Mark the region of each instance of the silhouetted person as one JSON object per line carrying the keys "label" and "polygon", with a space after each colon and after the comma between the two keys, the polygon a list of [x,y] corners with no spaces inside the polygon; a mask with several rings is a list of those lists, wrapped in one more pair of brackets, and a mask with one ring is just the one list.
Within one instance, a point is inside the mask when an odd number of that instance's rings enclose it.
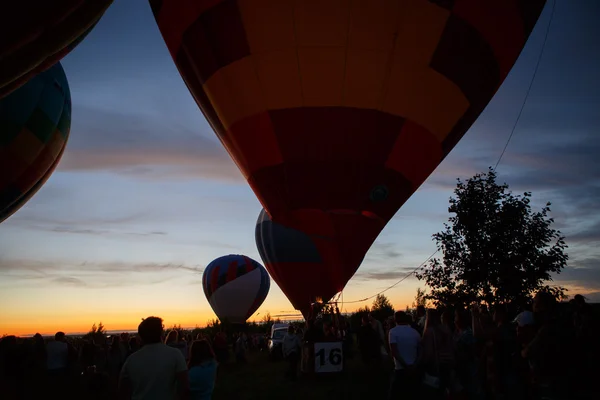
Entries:
{"label": "silhouetted person", "polygon": [[375,360],[380,359],[379,338],[368,319],[367,315],[363,315],[361,326],[358,331],[358,341],[359,347],[363,361],[368,364],[372,363]]}
{"label": "silhouetted person", "polygon": [[455,328],[453,311],[450,309],[445,309],[441,314],[441,322],[453,335]]}
{"label": "silhouetted person", "polygon": [[229,357],[229,352],[226,334],[223,332],[218,332],[215,336],[214,341],[214,345],[216,352],[217,360],[220,362],[226,362]]}
{"label": "silhouetted person", "polygon": [[441,323],[440,313],[436,310],[427,310],[425,326],[422,339],[422,351],[419,363],[423,366],[425,373],[423,389],[424,389],[424,399],[440,399],[444,397],[444,393],[451,386],[451,373],[454,362],[454,345],[451,333],[448,328]]}
{"label": "silhouetted person", "polygon": [[426,317],[426,309],[424,306],[420,305],[416,307],[416,320],[417,330],[422,336],[424,328]]}
{"label": "silhouetted person", "polygon": [[288,360],[289,364],[289,367],[287,372],[287,376],[293,380],[297,378],[298,363],[300,359],[301,345],[300,337],[296,335],[294,327],[289,325],[287,334],[283,337],[282,350],[284,358]]}
{"label": "silhouetted person", "polygon": [[165,343],[166,345],[177,349],[181,352],[185,359],[187,359],[187,346],[185,342],[180,337],[178,330],[171,330],[168,334],[165,339]]}
{"label": "silhouetted person", "polygon": [[142,345],[141,340],[138,335],[137,337],[132,337],[123,345],[127,347],[127,352],[125,358],[139,350]]}
{"label": "silhouetted person", "polygon": [[84,369],[86,369],[94,365],[95,365],[96,352],[97,350],[95,342],[93,338],[91,338],[87,340],[86,339],[81,349],[81,362]]}
{"label": "silhouetted person", "polygon": [[118,376],[124,360],[122,355],[121,348],[120,343],[121,345],[120,336],[113,336],[111,342],[108,354],[108,362],[110,373],[114,376]]}
{"label": "silhouetted person", "polygon": [[472,400],[478,400],[483,398],[482,375],[480,369],[475,338],[471,327],[472,323],[471,317],[468,311],[464,310],[456,310],[455,315],[455,342],[456,372],[458,381],[467,399]]}
{"label": "silhouetted person", "polygon": [[494,308],[493,321],[496,326],[493,332],[493,366],[495,379],[493,389],[497,396],[496,397],[508,396],[508,398],[515,398],[517,394],[518,375],[515,369],[516,365],[514,361],[515,354],[520,350],[518,345],[515,326],[509,323],[507,308],[503,305],[499,305]]}
{"label": "silhouetted person", "polygon": [[247,341],[247,337],[245,333],[239,333],[234,343],[235,356],[238,363],[244,363],[247,361],[246,354],[248,346]]}
{"label": "silhouetted person", "polygon": [[318,327],[313,319],[309,319],[306,324],[307,324],[307,328],[304,333],[303,337],[303,341],[310,343],[314,343],[319,342],[324,340],[324,334],[322,330]]}
{"label": "silhouetted person", "polygon": [[47,362],[47,371],[50,376],[62,376],[66,374],[69,360],[69,347],[66,341],[65,334],[64,332],[56,332],[54,341],[50,341],[46,346]]}
{"label": "silhouetted person", "polygon": [[57,398],[64,395],[64,391],[66,390],[66,382],[69,364],[69,360],[73,349],[67,344],[65,334],[64,332],[57,332],[53,341],[48,342],[46,346],[46,352],[47,356],[46,361],[47,375],[49,379],[49,389],[52,397]]}
{"label": "silhouetted person", "polygon": [[2,356],[1,362],[4,375],[8,380],[14,379],[18,375],[19,359],[19,349],[17,339],[14,335],[3,337],[0,343],[1,347],[0,355]]}
{"label": "silhouetted person", "polygon": [[415,368],[419,353],[420,336],[418,332],[410,326],[411,318],[405,312],[397,311],[394,316],[396,324],[389,332],[390,351],[393,358],[395,366],[391,381],[389,399],[405,399],[410,400],[416,398],[418,379]]}
{"label": "silhouetted person", "polygon": [[385,347],[385,332],[382,325],[381,321],[377,320],[372,314],[368,314],[368,319],[377,335],[379,341],[380,353],[380,357],[387,353],[387,349]]}
{"label": "silhouetted person", "polygon": [[547,397],[551,399],[563,396],[569,397],[567,392],[569,372],[559,367],[569,365],[572,348],[571,344],[574,338],[569,337],[569,333],[565,326],[561,325],[558,320],[556,299],[550,292],[540,291],[534,296],[533,310],[535,319],[539,328],[533,340],[523,349],[522,354],[530,363],[532,367],[533,384],[537,397]]}
{"label": "silhouetted person", "polygon": [[37,333],[33,336],[32,359],[32,364],[35,376],[41,376],[43,371],[45,371],[46,367],[46,346],[43,338],[41,334]]}
{"label": "silhouetted person", "polygon": [[[0,344],[0,363],[3,371],[3,375],[0,379],[0,384],[5,383],[5,385],[0,392],[0,397],[5,396],[8,398],[18,398],[18,394],[22,388],[22,378],[21,361],[19,345],[16,336],[10,335],[1,339]],[[4,377],[5,382],[1,382]]]}
{"label": "silhouetted person", "polygon": [[[134,350],[131,345],[137,343],[137,339],[132,337],[126,332],[124,332],[119,335],[119,347],[121,354],[121,366],[127,358]],[[135,346],[136,351],[138,346]]]}
{"label": "silhouetted person", "polygon": [[191,343],[188,367],[188,373],[190,385],[190,396],[191,400],[211,400],[216,378],[218,364],[211,346],[207,340],[200,340]]}
{"label": "silhouetted person", "polygon": [[178,393],[180,399],[189,399],[189,385],[186,362],[179,349],[169,347],[161,342],[163,331],[163,323],[161,318],[155,317],[148,317],[141,322],[138,328],[138,333],[143,343],[143,347],[136,352],[130,355],[124,364],[120,374],[119,391],[123,398],[130,398],[134,400],[153,400],[174,399]]}

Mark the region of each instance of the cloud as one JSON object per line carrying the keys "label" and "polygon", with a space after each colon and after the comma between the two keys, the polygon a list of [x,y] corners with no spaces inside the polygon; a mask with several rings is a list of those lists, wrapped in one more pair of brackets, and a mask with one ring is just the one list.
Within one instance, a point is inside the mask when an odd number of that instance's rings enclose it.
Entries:
{"label": "cloud", "polygon": [[17,213],[11,217],[11,221],[18,221],[22,223],[32,223],[59,226],[75,226],[79,225],[92,226],[117,226],[126,225],[130,223],[145,219],[148,215],[144,213],[132,213],[127,215],[115,217],[109,216],[101,218],[78,218],[74,219],[69,217],[61,218],[52,217],[46,214],[42,215],[26,213]]}
{"label": "cloud", "polygon": [[363,263],[376,262],[384,262],[388,261],[395,260],[402,257],[402,253],[398,252],[397,249],[399,247],[397,243],[393,243],[379,242],[376,241],[372,246],[367,255]]}
{"label": "cloud", "polygon": [[[81,234],[90,235],[111,235],[120,234],[130,236],[141,236],[145,237],[150,236],[162,236],[167,235],[167,233],[158,231],[146,232],[115,232],[110,230],[92,229],[80,229],[76,228],[68,227],[57,226],[46,230],[59,233]],[[39,227],[40,230],[44,230],[44,228]]]}
{"label": "cloud", "polygon": [[[528,106],[521,122],[498,168],[498,182],[506,182],[513,193],[519,194],[530,190],[533,194],[533,209],[538,210],[546,201],[551,201],[551,215],[555,220],[554,226],[566,236],[568,245],[592,245],[600,240],[600,218],[597,200],[600,196],[600,163],[597,158],[600,153],[600,141],[596,132],[600,119],[594,109],[599,102],[575,102],[561,101],[549,102],[540,100]],[[477,173],[486,171],[489,166],[493,166],[504,143],[500,145],[486,142],[495,128],[484,123],[472,137],[458,147],[428,180],[423,189],[447,192],[456,188],[456,178],[467,179]]]}
{"label": "cloud", "polygon": [[[594,186],[600,181],[600,163],[596,162],[596,158],[600,151],[600,141],[595,139],[595,134],[588,133],[557,138],[551,136],[545,137],[542,133],[530,136],[520,141],[520,146],[508,149],[498,169],[499,181],[506,181],[513,190],[550,190]],[[489,149],[478,149],[483,154],[473,154],[474,148],[461,148],[439,167],[432,176],[427,180],[427,184],[443,190],[451,190],[455,188],[457,178],[466,179],[480,172],[486,172],[489,166],[494,166],[496,160]]]}
{"label": "cloud", "polygon": [[596,244],[600,242],[600,221],[596,220],[586,227],[568,236],[567,238],[569,242],[573,242],[592,245]]}
{"label": "cloud", "polygon": [[67,149],[59,166],[58,171],[104,171],[146,179],[210,179],[238,183],[244,182],[242,175],[217,139],[208,138],[212,133],[190,128],[175,121],[167,120],[158,109],[155,113],[141,114],[126,114],[116,111],[79,106],[74,112],[71,134]]}
{"label": "cloud", "polygon": [[596,292],[585,293],[581,293],[586,299],[587,302],[592,303],[600,303],[600,291],[596,291]]}
{"label": "cloud", "polygon": [[394,268],[362,268],[357,271],[353,278],[353,281],[376,281],[399,280],[409,275],[414,271],[414,267],[398,267]]}
{"label": "cloud", "polygon": [[154,229],[144,230],[136,230],[129,226],[133,223],[145,220],[147,218],[146,214],[140,213],[136,213],[119,217],[95,218],[84,217],[80,219],[76,219],[71,217],[63,218],[50,217],[44,214],[36,213],[17,213],[11,220],[11,224],[18,225],[30,229],[55,233],[83,235],[106,236],[113,238],[117,236],[134,238],[163,237],[169,234],[164,231]]}
{"label": "cloud", "polygon": [[27,285],[31,283],[38,287],[42,281],[51,284],[75,287],[98,288],[125,287],[157,284],[183,276],[181,272],[187,272],[193,275],[199,275],[203,272],[203,267],[166,263],[130,263],[122,262],[102,263],[92,262],[74,263],[55,261],[44,262],[31,260],[19,260],[0,258],[0,273],[3,283],[12,286],[16,284]]}
{"label": "cloud", "polygon": [[61,277],[56,277],[52,279],[52,282],[69,286],[73,286],[84,287],[88,286],[87,283],[80,279],[72,277],[60,276]]}

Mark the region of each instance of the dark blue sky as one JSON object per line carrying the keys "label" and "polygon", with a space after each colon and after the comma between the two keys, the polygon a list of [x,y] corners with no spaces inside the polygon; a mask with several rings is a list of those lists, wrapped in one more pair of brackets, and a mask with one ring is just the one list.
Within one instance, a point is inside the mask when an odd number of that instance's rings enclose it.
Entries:
{"label": "dark blue sky", "polygon": [[[162,310],[167,319],[200,318],[202,323],[212,313],[202,294],[198,269],[223,253],[241,252],[259,260],[253,241],[253,228],[261,206],[203,118],[175,68],[145,0],[116,0],[90,36],[62,62],[71,86],[73,105],[71,138],[58,171],[25,208],[0,226],[0,303],[13,302],[23,306],[0,317],[0,331],[12,329],[26,319],[35,319],[64,307],[64,315],[55,316],[57,323],[69,320],[73,297],[81,298],[92,319],[117,306],[123,297],[156,299],[138,307]],[[600,193],[600,43],[600,0],[558,0],[544,55],[522,117],[497,172],[516,192],[533,191],[536,207],[551,200],[554,219],[569,243],[570,267],[556,279],[563,285],[600,301],[600,215],[597,204]],[[391,283],[424,260],[436,248],[430,238],[447,218],[447,201],[458,177],[466,178],[495,164],[508,137],[532,77],[550,17],[550,0],[522,55],[497,95],[459,145],[389,224],[344,292],[346,300],[364,297]],[[411,278],[387,294],[399,309],[411,300],[419,283]],[[262,310],[274,313],[291,307],[275,284]],[[47,295],[57,300],[47,306],[38,302]],[[114,314],[113,321],[125,321],[129,313]],[[172,293],[172,299],[156,298],[157,293]],[[91,288],[99,295],[89,296]]]}

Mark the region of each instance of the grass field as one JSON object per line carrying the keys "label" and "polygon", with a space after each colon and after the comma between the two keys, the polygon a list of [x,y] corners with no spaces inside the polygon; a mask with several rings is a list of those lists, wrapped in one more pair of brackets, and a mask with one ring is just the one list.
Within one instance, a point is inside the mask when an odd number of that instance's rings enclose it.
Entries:
{"label": "grass field", "polygon": [[[233,361],[223,363],[219,366],[217,380],[213,396],[213,400],[263,400],[280,399],[293,400],[297,399],[310,400],[366,399],[370,400],[386,398],[392,361],[369,367],[365,366],[359,358],[346,359],[345,373],[322,377],[299,376],[295,382],[284,377],[288,366],[284,360],[271,361],[265,352],[248,352],[247,364],[238,364]],[[50,378],[37,378],[33,376],[26,376],[24,380],[8,382],[0,378],[0,400],[52,398],[67,400],[107,400],[116,398],[116,380],[111,378],[107,383],[109,385],[99,392],[93,389],[87,388],[83,380],[75,374],[62,383]]]}
{"label": "grass field", "polygon": [[287,366],[286,361],[270,361],[265,353],[250,353],[247,364],[243,365],[232,363],[222,364],[219,369],[213,400],[237,399],[242,400],[301,399],[311,400],[366,399],[378,399],[385,398],[388,389],[391,366],[391,362],[383,365],[367,367],[357,357],[347,361],[344,373],[335,376],[317,377],[299,377],[297,381],[293,382],[285,378]]}

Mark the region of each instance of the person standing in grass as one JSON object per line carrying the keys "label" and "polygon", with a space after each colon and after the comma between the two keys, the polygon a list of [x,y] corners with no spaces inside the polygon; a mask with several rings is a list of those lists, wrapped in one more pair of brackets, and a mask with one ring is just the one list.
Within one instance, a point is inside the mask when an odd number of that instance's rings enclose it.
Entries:
{"label": "person standing in grass", "polygon": [[410,326],[411,318],[405,312],[399,311],[394,314],[396,325],[389,332],[390,352],[393,358],[395,367],[392,376],[388,399],[392,400],[399,399],[416,400],[418,384],[420,376],[416,366],[419,355],[421,338],[418,332]]}
{"label": "person standing in grass", "polygon": [[163,331],[163,323],[161,318],[155,317],[148,317],[141,322],[138,328],[139,335],[143,343],[143,347],[128,357],[121,370],[119,384],[119,392],[122,399],[143,400],[167,400],[175,399],[178,394],[180,400],[189,400],[189,383],[186,363],[184,357],[179,349],[171,347],[161,342]]}
{"label": "person standing in grass", "polygon": [[286,375],[293,380],[295,380],[297,376],[298,363],[300,358],[301,344],[300,338],[295,333],[295,328],[290,324],[287,334],[283,337],[282,349],[284,357],[288,360],[289,364],[289,368]]}
{"label": "person standing in grass", "polygon": [[188,373],[190,385],[190,400],[210,400],[214,389],[216,378],[218,364],[211,346],[207,340],[199,340],[192,343],[190,349],[188,368]]}

